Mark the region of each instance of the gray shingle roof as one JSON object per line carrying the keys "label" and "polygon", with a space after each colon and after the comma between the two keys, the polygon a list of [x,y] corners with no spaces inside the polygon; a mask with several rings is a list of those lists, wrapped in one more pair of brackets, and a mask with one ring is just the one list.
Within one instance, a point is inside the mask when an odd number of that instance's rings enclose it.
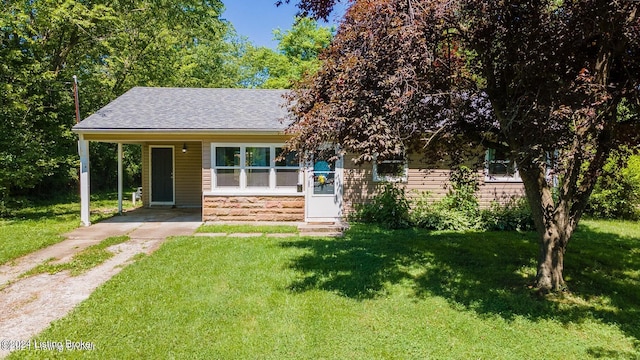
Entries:
{"label": "gray shingle roof", "polygon": [[134,87],[127,92],[76,125],[73,129],[79,131],[103,130],[160,131],[174,130],[178,131],[215,130],[246,130],[283,131],[286,127],[289,121],[282,122],[287,116],[282,95],[287,91],[283,90],[192,88],[164,88]]}

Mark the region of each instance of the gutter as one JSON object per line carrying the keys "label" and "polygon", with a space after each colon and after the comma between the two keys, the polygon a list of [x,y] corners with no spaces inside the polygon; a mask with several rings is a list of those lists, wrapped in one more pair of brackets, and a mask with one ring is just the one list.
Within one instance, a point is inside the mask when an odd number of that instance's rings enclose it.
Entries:
{"label": "gutter", "polygon": [[113,135],[131,134],[142,135],[167,134],[184,135],[192,135],[196,134],[201,135],[216,135],[223,134],[246,135],[285,135],[285,129],[275,130],[277,129],[84,129],[72,128],[72,132],[78,134],[90,134]]}

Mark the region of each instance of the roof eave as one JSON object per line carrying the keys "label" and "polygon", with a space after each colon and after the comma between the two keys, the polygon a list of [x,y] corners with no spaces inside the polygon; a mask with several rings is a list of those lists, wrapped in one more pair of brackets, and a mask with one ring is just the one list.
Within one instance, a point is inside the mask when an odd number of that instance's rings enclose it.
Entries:
{"label": "roof eave", "polygon": [[130,134],[143,135],[147,134],[151,135],[156,134],[165,134],[169,133],[174,134],[187,134],[191,135],[195,134],[210,135],[224,134],[247,135],[268,135],[266,134],[280,135],[285,133],[285,129],[123,129],[101,128],[73,128],[71,131],[77,134],[102,134],[106,135],[117,134]]}

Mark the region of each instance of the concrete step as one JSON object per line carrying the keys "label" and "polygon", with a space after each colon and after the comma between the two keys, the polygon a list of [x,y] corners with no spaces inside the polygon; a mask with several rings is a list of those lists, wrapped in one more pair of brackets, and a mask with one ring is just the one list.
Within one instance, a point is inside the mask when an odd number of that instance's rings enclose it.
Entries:
{"label": "concrete step", "polygon": [[310,232],[300,232],[299,236],[308,237],[340,237],[344,235],[343,232],[330,232],[326,231],[314,232],[308,231]]}
{"label": "concrete step", "polygon": [[342,234],[342,232],[348,228],[348,224],[344,223],[337,222],[333,222],[317,223],[312,222],[299,225],[298,229],[301,235],[304,235],[308,233],[325,233]]}

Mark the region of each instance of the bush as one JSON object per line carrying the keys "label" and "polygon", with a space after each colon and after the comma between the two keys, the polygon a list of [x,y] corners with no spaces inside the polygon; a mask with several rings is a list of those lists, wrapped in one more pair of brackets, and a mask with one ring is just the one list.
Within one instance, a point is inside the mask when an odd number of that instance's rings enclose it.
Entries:
{"label": "bush", "polygon": [[478,188],[477,176],[474,171],[466,167],[462,166],[453,170],[450,175],[451,189],[443,199],[432,203],[429,201],[430,193],[422,193],[414,200],[411,215],[412,222],[417,226],[429,229],[440,230],[467,230],[479,228],[479,204],[475,194]]}
{"label": "bush", "polygon": [[603,169],[604,171],[603,175],[599,178],[591,196],[586,210],[586,214],[596,218],[614,218],[634,220],[640,219],[640,155],[630,156],[628,152],[623,151],[612,155]]}
{"label": "bush", "polygon": [[1,199],[0,200],[0,219],[6,217],[8,217],[11,213],[7,207],[6,208],[5,201]]}
{"label": "bush", "polygon": [[382,192],[373,197],[372,201],[369,203],[355,205],[355,211],[351,216],[349,220],[366,223],[374,223],[390,229],[398,229],[410,227],[409,212],[410,207],[403,188],[397,187],[390,183],[385,183]]}
{"label": "bush", "polygon": [[476,193],[479,187],[476,173],[468,167],[462,166],[451,171],[450,178],[451,188],[452,188],[442,201],[442,205],[447,209],[454,210],[461,213],[467,217],[477,217],[479,210],[479,205]]}
{"label": "bush", "polygon": [[490,230],[511,231],[515,230],[520,231],[528,231],[535,230],[535,226],[529,205],[526,198],[512,198],[509,202],[502,204],[495,202],[492,203],[489,209],[483,210],[480,213],[482,228],[486,230]]}
{"label": "bush", "polygon": [[412,225],[433,230],[452,230],[456,231],[475,230],[529,231],[535,229],[530,208],[525,198],[514,198],[504,204],[494,202],[489,209],[480,211],[478,200],[475,195],[478,188],[477,175],[472,169],[461,167],[452,171],[450,176],[451,188],[447,195],[440,201],[431,201],[431,193],[427,192],[419,193],[410,203],[407,199],[403,188],[399,188],[390,183],[385,184],[382,192],[375,196],[370,203],[355,205],[355,211],[348,220],[366,223],[374,223],[390,229],[406,228]]}
{"label": "bush", "polygon": [[411,220],[416,226],[428,229],[437,230],[467,230],[477,228],[477,216],[470,216],[464,212],[454,208],[450,208],[446,203],[444,199],[440,201],[429,203],[430,193],[421,193],[415,201],[411,214]]}

